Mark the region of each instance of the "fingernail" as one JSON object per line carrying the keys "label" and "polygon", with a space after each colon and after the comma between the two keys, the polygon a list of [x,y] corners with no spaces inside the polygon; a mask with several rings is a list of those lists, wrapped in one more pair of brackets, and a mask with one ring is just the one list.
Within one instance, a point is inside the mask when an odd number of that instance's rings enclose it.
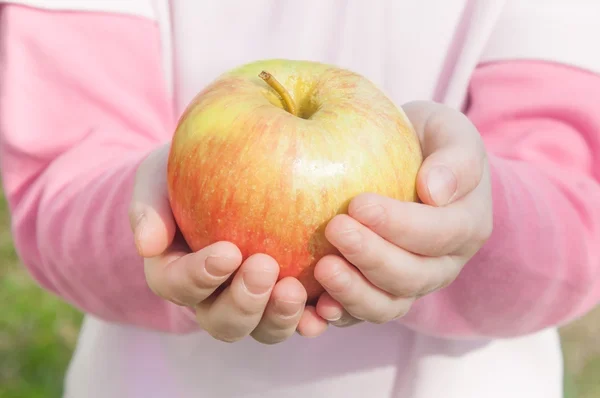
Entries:
{"label": "fingernail", "polygon": [[300,310],[302,310],[303,301],[283,300],[279,299],[275,301],[275,308],[276,312],[284,317],[292,317],[298,314]]}
{"label": "fingernail", "polygon": [[330,322],[334,322],[340,320],[342,316],[342,312],[338,311],[336,311],[336,312],[329,316],[323,318]]}
{"label": "fingernail", "polygon": [[437,166],[429,171],[427,179],[427,184],[430,196],[433,201],[436,205],[441,206],[448,204],[456,192],[457,186],[457,180],[453,173],[447,168],[443,166]]}
{"label": "fingernail", "polygon": [[338,293],[342,291],[347,288],[351,282],[351,278],[348,272],[343,271],[339,271],[327,278],[322,282],[325,288],[329,291],[334,293]]}
{"label": "fingernail", "polygon": [[216,278],[220,278],[225,276],[231,273],[231,270],[223,265],[227,262],[227,257],[216,255],[208,255],[205,260],[205,271],[211,276]]}
{"label": "fingernail", "polygon": [[253,270],[251,271],[244,271],[242,279],[245,286],[248,291],[253,294],[257,295],[266,293],[273,285],[275,281],[275,273],[268,271],[259,271]]}

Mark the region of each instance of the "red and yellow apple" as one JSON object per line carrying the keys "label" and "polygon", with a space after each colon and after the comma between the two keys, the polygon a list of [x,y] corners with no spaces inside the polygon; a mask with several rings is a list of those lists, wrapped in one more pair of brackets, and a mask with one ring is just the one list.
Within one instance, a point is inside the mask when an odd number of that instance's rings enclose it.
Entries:
{"label": "red and yellow apple", "polygon": [[220,76],[193,99],[181,116],[173,137],[168,162],[168,193],[175,220],[187,244],[195,251],[217,241],[229,241],[237,245],[245,258],[255,253],[266,253],[280,264],[280,278],[291,276],[298,278],[307,290],[311,302],[324,290],[313,276],[314,266],[323,255],[339,253],[324,236],[325,226],[335,215],[346,212],[351,199],[360,193],[371,192],[406,201],[417,201],[416,178],[422,159],[419,140],[405,113],[368,79],[352,71],[321,63],[280,59],[258,61],[238,67]]}

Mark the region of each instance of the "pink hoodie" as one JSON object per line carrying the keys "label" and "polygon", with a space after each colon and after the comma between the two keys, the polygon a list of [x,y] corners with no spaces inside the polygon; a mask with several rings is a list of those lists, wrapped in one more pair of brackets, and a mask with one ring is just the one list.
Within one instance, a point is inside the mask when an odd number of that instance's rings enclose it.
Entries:
{"label": "pink hoodie", "polygon": [[[543,377],[559,377],[555,367],[544,374],[544,361],[555,362],[556,339],[543,334],[587,312],[600,300],[600,115],[600,76],[600,59],[560,56],[555,59],[525,52],[528,44],[516,45],[523,53],[506,55],[508,44],[503,42],[503,18],[511,21],[516,31],[525,28],[510,18],[520,7],[486,7],[475,1],[476,5],[447,6],[447,16],[456,17],[454,42],[439,45],[448,50],[448,58],[441,59],[429,93],[409,89],[395,96],[394,88],[405,83],[380,76],[378,65],[394,65],[390,59],[361,61],[360,50],[340,56],[340,62],[362,68],[391,92],[396,101],[425,97],[460,106],[481,131],[490,155],[493,189],[495,230],[491,239],[450,287],[420,299],[400,324],[332,332],[352,345],[371,340],[378,333],[386,334],[378,343],[382,350],[401,350],[407,358],[393,360],[394,376],[362,374],[348,382],[321,370],[324,381],[312,380],[309,371],[301,387],[258,388],[255,377],[268,377],[270,366],[246,380],[230,365],[261,351],[249,342],[224,348],[201,334],[180,308],[156,298],[145,284],[141,259],[137,256],[126,216],[136,167],[147,153],[170,138],[176,118],[192,94],[214,76],[198,69],[199,81],[189,77],[191,66],[216,58],[215,69],[243,62],[245,55],[218,60],[220,44],[208,43],[197,55],[190,55],[188,35],[218,29],[226,18],[243,33],[259,22],[234,25],[241,16],[227,15],[226,6],[175,3],[172,7],[173,26],[170,47],[165,45],[165,19],[112,13],[47,11],[17,6],[1,6],[0,151],[2,177],[11,212],[15,244],[23,262],[40,285],[89,314],[70,380],[71,396],[117,396],[164,396],[159,391],[183,398],[202,391],[209,396],[303,396],[365,396],[357,385],[370,385],[364,394],[381,391],[380,396],[432,398],[433,391],[446,391],[445,397],[472,397],[463,393],[472,387],[474,396],[493,397],[489,383],[479,391],[472,379],[461,388],[461,371],[438,368],[454,377],[455,388],[431,389],[432,372],[419,374],[424,353],[449,355],[458,349],[483,355],[482,361],[461,359],[466,371],[505,372],[507,378],[495,388],[503,398],[526,390],[517,380],[530,369],[538,380],[529,384],[536,397],[557,397],[556,386]],[[218,363],[257,389],[240,391],[209,378],[200,387],[183,370],[199,363],[172,353],[190,344],[190,335],[207,362]],[[497,29],[476,69],[466,67],[461,46],[469,47],[477,35],[462,27],[461,17],[474,10],[498,13]],[[356,5],[347,7],[345,18],[364,17],[370,32],[377,31],[376,5],[359,13]],[[291,348],[271,349],[273,361],[306,350],[297,338],[287,343]],[[147,367],[146,361],[162,365],[156,385],[150,371],[139,382],[133,369]],[[542,341],[550,341],[530,364],[520,364],[522,352]],[[297,11],[271,5],[280,18],[302,18]],[[450,96],[461,75],[468,77],[463,96]],[[169,48],[180,57],[169,73],[164,52]],[[338,7],[315,3],[315,7],[327,8],[336,22]],[[316,366],[310,358],[298,357],[303,369]],[[224,43],[236,37],[235,30],[219,34]],[[321,13],[313,28],[319,29],[328,16]],[[196,15],[202,21],[194,26],[184,15]],[[406,87],[421,78],[416,67]],[[239,48],[261,59],[260,49]],[[468,14],[483,27],[482,13]],[[320,43],[306,30],[306,43]],[[411,388],[399,381],[411,374]],[[411,42],[394,44],[407,52]],[[353,23],[342,28],[351,36]],[[95,371],[106,381],[89,377]],[[512,388],[504,389],[507,380],[513,380]],[[134,350],[125,358],[124,346]],[[430,75],[421,76],[425,88]],[[296,47],[300,56],[311,53]],[[274,350],[292,350],[280,355]],[[469,341],[467,349],[459,341]]]}

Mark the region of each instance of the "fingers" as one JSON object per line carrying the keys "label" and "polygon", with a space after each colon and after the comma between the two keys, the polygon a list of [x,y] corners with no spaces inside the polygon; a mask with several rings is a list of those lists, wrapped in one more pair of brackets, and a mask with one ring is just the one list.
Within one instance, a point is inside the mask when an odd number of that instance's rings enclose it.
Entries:
{"label": "fingers", "polygon": [[[434,258],[417,256],[387,241],[357,221],[347,215],[338,215],[331,220],[325,230],[325,237],[340,251],[344,258],[357,267],[360,271],[372,284],[393,296],[402,297],[417,297],[430,292],[447,284],[456,278],[460,269],[460,264],[449,256]],[[335,279],[340,280],[341,276],[345,277],[347,283],[351,282],[351,273],[345,272]],[[325,286],[335,300],[339,299]],[[351,314],[355,315],[349,308],[344,306]],[[318,280],[323,284],[327,281]]]}
{"label": "fingers", "polygon": [[327,321],[321,317],[313,306],[306,306],[297,327],[297,331],[301,336],[311,338],[317,337],[324,333],[327,329],[328,325]]}
{"label": "fingers", "polygon": [[426,204],[402,202],[372,194],[359,195],[350,202],[348,214],[388,241],[413,253],[426,256],[460,255],[471,254],[484,244],[491,234],[493,222],[491,208],[491,184],[489,178],[489,167],[485,149],[478,131],[465,115],[453,109],[431,102],[412,102],[403,107],[421,140],[425,159],[417,178],[417,188],[420,199]]}
{"label": "fingers", "polygon": [[444,206],[461,198],[472,190],[479,184],[484,172],[484,165],[486,161],[486,152],[479,132],[464,114],[451,108],[432,102],[417,101],[406,104],[403,108],[415,128],[421,140],[422,148],[425,159],[417,177],[417,189],[420,199],[425,203],[437,206]]}
{"label": "fingers", "polygon": [[229,342],[235,342],[249,335],[258,325],[262,317],[277,279],[279,271],[279,266],[273,258],[263,254],[257,254],[250,257],[244,262],[235,275],[230,285],[214,300],[199,303],[196,308],[197,319],[200,326],[218,340]]}
{"label": "fingers", "polygon": [[316,306],[317,314],[326,320],[332,325],[338,327],[348,327],[362,322],[362,321],[354,317],[347,312],[342,305],[331,297],[326,291],[320,296]]}
{"label": "fingers", "polygon": [[302,284],[295,278],[288,277],[283,279],[276,284],[272,292],[271,297],[261,320],[257,327],[252,331],[251,336],[256,340],[265,344],[273,344],[281,342],[293,335],[301,318],[307,298],[307,293]]}
{"label": "fingers", "polygon": [[164,255],[151,258],[145,260],[145,273],[147,282],[151,290],[156,294],[165,299],[180,305],[193,306],[207,298],[238,269],[242,260],[242,255],[236,246],[228,242],[218,242],[195,253],[189,253],[177,249],[177,245]]}
{"label": "fingers", "polygon": [[[156,294],[165,299],[182,306],[195,307],[197,320],[201,327],[218,340],[229,342],[237,341],[249,335],[261,343],[274,344],[286,340],[299,328],[306,337],[314,337],[324,332],[327,326],[326,321],[316,315],[313,309],[304,310],[308,294],[302,284],[295,278],[286,278],[276,283],[280,267],[271,257],[264,255],[255,255],[248,258],[240,267],[242,256],[238,248],[230,242],[218,242],[195,253],[188,253],[184,250],[177,249],[178,245],[177,241],[164,255],[144,260],[147,283]],[[217,296],[213,293],[235,274],[230,285]]]}
{"label": "fingers", "polygon": [[412,305],[413,298],[396,297],[376,287],[365,278],[361,272],[340,256],[331,255],[323,258],[318,262],[315,268],[315,278],[322,284],[329,295],[343,306],[350,315],[357,319],[379,324],[388,322],[404,315]]}
{"label": "fingers", "polygon": [[[490,212],[479,204],[473,204],[469,201],[448,207],[434,207],[417,203],[403,202],[376,194],[360,194],[349,203],[348,214],[353,218],[386,240],[413,253],[426,256],[439,256],[451,254],[462,254],[461,250],[466,250],[472,242],[486,239],[485,235],[491,233],[491,228],[484,228],[483,223],[488,221],[485,215]],[[335,228],[331,230],[340,233]]]}
{"label": "fingers", "polygon": [[129,209],[129,219],[138,252],[142,257],[154,257],[164,252],[171,243],[176,231],[176,225],[171,210],[168,198],[166,165],[167,165],[169,146],[165,145],[152,152],[147,158],[142,161],[138,168],[135,179],[133,193]]}

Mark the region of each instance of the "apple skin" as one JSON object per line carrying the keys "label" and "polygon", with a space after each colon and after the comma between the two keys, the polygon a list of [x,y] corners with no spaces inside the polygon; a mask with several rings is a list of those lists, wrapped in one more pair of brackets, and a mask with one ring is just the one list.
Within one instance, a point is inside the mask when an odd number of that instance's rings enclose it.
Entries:
{"label": "apple skin", "polygon": [[[230,241],[238,246],[244,258],[256,253],[264,253],[273,257],[280,265],[279,279],[291,276],[299,279],[306,289],[311,304],[323,292],[323,288],[313,277],[314,266],[324,255],[340,253],[324,236],[325,225],[336,215],[347,212],[349,202],[356,195],[367,192],[380,194],[403,201],[417,201],[416,176],[423,159],[419,140],[406,115],[370,81],[354,72],[329,65],[307,61],[273,59],[253,62],[236,68],[220,76],[193,99],[180,118],[172,140],[168,162],[168,194],[174,217],[181,233],[191,250],[196,251],[217,241]],[[286,111],[282,99],[259,75],[263,70],[269,72],[286,88],[296,104],[298,117]]]}

